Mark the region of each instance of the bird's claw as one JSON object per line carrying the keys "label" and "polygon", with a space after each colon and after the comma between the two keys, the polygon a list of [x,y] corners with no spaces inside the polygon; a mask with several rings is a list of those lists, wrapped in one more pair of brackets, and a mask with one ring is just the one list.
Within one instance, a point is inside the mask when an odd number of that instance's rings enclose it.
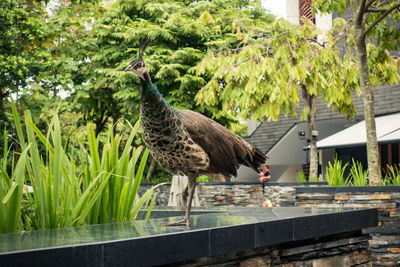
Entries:
{"label": "bird's claw", "polygon": [[173,226],[189,226],[189,220],[181,220],[183,221],[173,222],[167,223],[163,226],[168,226],[166,227]]}

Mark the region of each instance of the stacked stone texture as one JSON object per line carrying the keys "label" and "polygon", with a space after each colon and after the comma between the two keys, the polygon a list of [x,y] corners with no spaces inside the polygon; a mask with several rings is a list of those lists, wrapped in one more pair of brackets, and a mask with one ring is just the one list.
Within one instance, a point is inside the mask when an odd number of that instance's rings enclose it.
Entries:
{"label": "stacked stone texture", "polygon": [[[201,206],[262,206],[262,195],[263,190],[262,185],[258,183],[250,184],[251,183],[243,184],[236,183],[218,184],[214,184],[200,183],[198,186]],[[271,184],[264,187],[264,192],[265,200],[268,199],[272,201],[275,206],[283,207],[294,206],[295,204],[295,186],[291,185],[284,186],[276,184]]]}
{"label": "stacked stone texture", "polygon": [[364,231],[370,235],[369,243],[372,253],[373,266],[400,266],[400,187],[375,187],[373,193],[370,187],[369,192],[365,192],[363,187],[360,187],[358,192],[357,188],[348,188],[347,193],[345,188],[337,188],[340,190],[335,190],[335,188],[329,188],[330,192],[325,188],[318,193],[318,188],[309,192],[303,192],[306,190],[301,190],[301,193],[296,194],[296,206],[303,207],[321,207],[338,208],[342,207],[347,208],[357,208],[366,207],[378,209],[379,221],[378,227],[370,228]]}
{"label": "stacked stone texture", "polygon": [[[169,197],[171,185],[169,184],[165,184],[158,186],[155,190],[156,198],[155,202],[155,206],[167,206],[168,204]],[[141,183],[140,188],[139,186],[138,192],[139,196],[141,196],[148,190],[152,187],[157,185],[158,184],[148,183]]]}
{"label": "stacked stone texture", "polygon": [[[198,194],[201,206],[262,206],[262,185],[258,183],[199,183],[197,186]],[[291,207],[295,206],[296,194],[296,186],[292,184],[287,185],[283,184],[272,183],[264,187],[265,193],[265,199],[271,200],[275,206],[282,207]],[[155,205],[158,206],[168,206],[169,195],[171,186],[170,184],[166,184],[158,187],[155,191],[157,195]],[[146,183],[142,183],[139,189],[139,195],[143,195],[146,191],[157,184]]]}
{"label": "stacked stone texture", "polygon": [[347,267],[366,267],[371,266],[371,252],[368,246],[368,237],[364,235],[356,237],[348,238],[341,236],[331,238],[336,240],[322,242],[317,239],[312,240],[308,240],[309,245],[291,244],[286,244],[279,246],[260,248],[253,250],[242,251],[237,253],[226,254],[215,256],[195,259],[181,263],[173,264],[176,266],[231,266],[254,267],[276,267],[280,266],[293,267],[320,267],[324,266]]}
{"label": "stacked stone texture", "polygon": [[214,185],[200,184],[198,188],[200,202],[202,206],[260,206],[260,202],[259,200],[261,196],[259,190],[258,185],[242,185],[234,184],[218,185]]}

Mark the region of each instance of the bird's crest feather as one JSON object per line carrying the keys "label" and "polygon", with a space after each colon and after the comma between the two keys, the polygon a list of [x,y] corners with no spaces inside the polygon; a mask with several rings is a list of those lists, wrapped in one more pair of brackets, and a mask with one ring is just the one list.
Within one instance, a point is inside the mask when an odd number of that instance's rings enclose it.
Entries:
{"label": "bird's crest feather", "polygon": [[143,37],[139,39],[139,58],[142,59],[145,49],[146,49],[150,42],[150,39],[146,37]]}

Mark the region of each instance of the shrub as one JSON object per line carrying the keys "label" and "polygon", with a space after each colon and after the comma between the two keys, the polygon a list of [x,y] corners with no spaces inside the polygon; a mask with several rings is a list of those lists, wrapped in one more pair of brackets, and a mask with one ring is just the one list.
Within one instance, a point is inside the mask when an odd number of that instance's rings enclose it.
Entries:
{"label": "shrub", "polygon": [[297,182],[302,183],[306,183],[307,181],[307,180],[303,171],[301,170],[296,173],[296,178]]}
{"label": "shrub", "polygon": [[386,176],[383,180],[385,180],[385,184],[388,185],[400,186],[400,164],[396,165],[387,165],[387,169]]}
{"label": "shrub", "polygon": [[357,162],[352,159],[352,165],[350,171],[351,178],[352,182],[351,183],[355,186],[366,186],[369,184],[368,181],[368,170],[363,171],[363,167],[361,163],[357,161]]}
{"label": "shrub", "polygon": [[328,161],[328,166],[326,168],[326,180],[330,186],[346,186],[349,182],[350,175],[345,180],[344,178],[344,174],[348,164],[347,162],[343,167],[342,165],[342,161],[338,160],[336,156],[333,165],[329,162]]}
{"label": "shrub", "polygon": [[[0,232],[63,227],[87,224],[94,224],[121,221],[135,220],[139,210],[143,207],[148,207],[147,219],[155,200],[154,187],[150,189],[138,200],[137,194],[149,152],[142,147],[135,148],[130,146],[139,126],[131,127],[131,133],[121,151],[121,137],[113,134],[111,128],[103,138],[95,137],[93,125],[88,125],[86,134],[88,149],[83,145],[67,153],[62,143],[60,124],[57,115],[53,118],[45,135],[33,124],[29,110],[25,114],[26,139],[23,134],[22,127],[14,103],[13,104],[14,121],[22,153],[14,154],[20,156],[9,164],[7,159],[10,149],[5,149],[0,162],[1,169],[0,182]],[[40,154],[38,148],[38,141],[45,145],[45,154]],[[32,188],[32,194],[26,190],[28,183]],[[8,147],[7,138],[4,139],[4,148]]]}

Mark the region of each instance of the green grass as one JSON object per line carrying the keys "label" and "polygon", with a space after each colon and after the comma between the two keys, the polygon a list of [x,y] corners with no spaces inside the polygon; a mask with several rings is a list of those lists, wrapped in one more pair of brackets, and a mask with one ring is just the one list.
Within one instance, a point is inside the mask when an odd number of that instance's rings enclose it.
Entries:
{"label": "green grass", "polygon": [[384,179],[382,179],[383,184],[386,185],[400,186],[400,164],[396,164],[398,165],[391,165],[393,166],[387,165],[387,170],[386,175]]}
{"label": "green grass", "polygon": [[[332,165],[329,161],[326,171],[326,180],[330,186],[345,186],[349,185],[358,186],[369,186],[368,175],[368,170],[364,170],[362,164],[352,159],[352,164],[350,170],[350,174],[347,178],[343,177],[348,164],[347,162],[343,167],[341,161],[336,158],[335,159]],[[387,165],[385,177],[381,179],[381,186],[400,186],[400,164],[396,164],[394,165]]]}
{"label": "green grass", "polygon": [[350,176],[346,178],[344,178],[344,174],[346,169],[348,165],[348,163],[346,163],[343,167],[342,165],[342,161],[337,159],[337,157],[336,157],[333,164],[330,163],[332,162],[328,162],[328,166],[326,168],[326,180],[330,186],[344,186],[348,185]]}
{"label": "green grass", "polygon": [[363,171],[363,167],[361,163],[357,161],[356,163],[353,158],[352,161],[352,165],[350,170],[350,174],[351,178],[352,178],[350,183],[355,186],[366,186],[369,184],[368,181],[368,170]]}
{"label": "green grass", "polygon": [[301,170],[296,173],[296,178],[297,182],[302,183],[307,183],[307,180],[305,175],[303,171]]}
{"label": "green grass", "polygon": [[[45,135],[33,123],[29,111],[25,112],[24,121],[25,133],[13,102],[14,122],[18,137],[21,153],[14,152],[12,163],[7,160],[11,149],[5,149],[0,162],[1,169],[0,178],[0,232],[10,232],[26,230],[52,228],[135,220],[140,208],[147,208],[150,213],[155,201],[154,189],[158,186],[150,188],[139,200],[137,192],[141,182],[149,151],[142,147],[132,147],[132,142],[138,130],[138,124],[131,128],[131,133],[126,142],[122,144],[122,137],[114,134],[111,128],[104,136],[95,137],[93,125],[87,125],[86,138],[88,144],[82,144],[78,147],[73,148],[67,153],[62,140],[60,123],[56,115],[52,120]],[[45,153],[39,153],[39,142],[45,146]],[[24,189],[28,184],[32,186],[33,193],[29,193]],[[4,148],[8,148],[8,141],[5,137]]]}

